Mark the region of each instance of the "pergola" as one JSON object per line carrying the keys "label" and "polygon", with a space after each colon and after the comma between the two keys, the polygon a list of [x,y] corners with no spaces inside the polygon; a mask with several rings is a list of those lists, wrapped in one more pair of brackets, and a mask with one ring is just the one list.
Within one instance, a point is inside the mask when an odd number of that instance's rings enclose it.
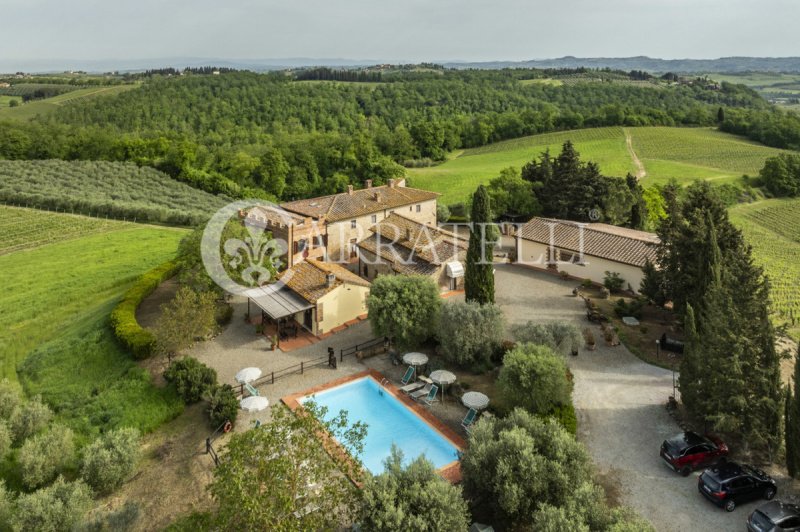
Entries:
{"label": "pergola", "polygon": [[278,325],[278,334],[280,338],[280,327],[282,320],[313,308],[314,306],[284,284],[276,283],[246,290],[244,294],[248,299],[248,314],[250,314],[251,301],[262,311],[262,323],[270,321]]}

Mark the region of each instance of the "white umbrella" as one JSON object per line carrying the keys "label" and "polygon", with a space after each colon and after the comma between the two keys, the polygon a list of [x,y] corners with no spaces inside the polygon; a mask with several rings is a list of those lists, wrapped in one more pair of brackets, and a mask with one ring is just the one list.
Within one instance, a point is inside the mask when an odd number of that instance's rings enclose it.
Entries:
{"label": "white umbrella", "polygon": [[462,396],[462,402],[466,407],[475,409],[476,410],[481,410],[487,407],[489,403],[489,398],[485,394],[478,392],[471,391],[466,393]]}
{"label": "white umbrella", "polygon": [[238,372],[235,376],[236,381],[243,384],[251,382],[257,379],[262,375],[262,371],[256,367],[246,367]]}
{"label": "white umbrella", "polygon": [[410,352],[403,355],[402,359],[404,363],[413,366],[420,366],[426,364],[428,361],[428,356],[422,353],[414,352]]}
{"label": "white umbrella", "polygon": [[245,398],[240,401],[240,405],[242,409],[248,412],[255,412],[260,411],[265,409],[269,406],[269,402],[267,398],[262,396],[250,396]]}
{"label": "white umbrella", "polygon": [[443,389],[443,398],[444,396],[444,387],[456,381],[456,375],[449,371],[445,370],[435,370],[430,375],[431,380],[436,383],[442,385]]}

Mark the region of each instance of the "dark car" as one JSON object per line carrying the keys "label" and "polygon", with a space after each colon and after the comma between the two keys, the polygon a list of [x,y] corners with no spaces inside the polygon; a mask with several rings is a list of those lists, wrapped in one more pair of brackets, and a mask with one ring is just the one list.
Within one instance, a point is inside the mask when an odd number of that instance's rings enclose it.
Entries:
{"label": "dark car", "polygon": [[684,476],[688,476],[693,470],[705,467],[725,461],[729,451],[727,445],[714,436],[701,436],[693,432],[686,432],[667,439],[662,443],[660,455],[670,468]]}
{"label": "dark car", "polygon": [[777,488],[773,479],[763,471],[753,467],[731,462],[705,470],[698,479],[698,490],[709,500],[729,512],[733,511],[737,504],[760,498],[771,500],[777,492]]}
{"label": "dark car", "polygon": [[749,532],[796,532],[800,531],[800,506],[779,501],[772,501],[763,505],[754,511],[748,519],[747,523]]}

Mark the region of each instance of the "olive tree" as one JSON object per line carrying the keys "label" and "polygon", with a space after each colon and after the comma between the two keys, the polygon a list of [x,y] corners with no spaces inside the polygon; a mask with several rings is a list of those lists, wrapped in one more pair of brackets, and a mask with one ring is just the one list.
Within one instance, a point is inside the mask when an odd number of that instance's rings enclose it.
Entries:
{"label": "olive tree", "polygon": [[170,365],[164,373],[164,377],[166,381],[174,385],[178,393],[187,404],[191,404],[200,401],[207,392],[217,384],[217,374],[215,370],[203,364],[193,357],[186,357],[175,361]]}
{"label": "olive tree", "polygon": [[[361,466],[353,457],[362,453],[366,428],[358,422],[351,426],[344,411],[335,416],[328,416],[326,411],[306,402],[296,413],[283,406],[273,407],[271,420],[257,428],[234,434],[223,452],[209,489],[216,502],[215,530],[261,530],[267,523],[272,531],[339,529],[355,518],[360,500],[360,491],[346,475],[356,480],[361,480]],[[319,437],[325,432],[335,440]]]}
{"label": "olive tree", "polygon": [[22,480],[24,485],[29,488],[37,488],[51,481],[61,472],[73,462],[75,453],[74,437],[72,432],[69,428],[59,425],[54,425],[47,431],[33,436],[26,440],[19,452],[18,460],[22,473]]}
{"label": "olive tree", "polygon": [[172,301],[162,306],[162,314],[153,332],[155,339],[155,349],[158,354],[167,355],[173,355],[192,345],[196,339],[208,336],[214,329],[216,325],[216,293],[212,291],[197,291],[185,286],[179,289]]}
{"label": "olive tree", "polygon": [[42,401],[40,396],[35,396],[30,400],[21,404],[15,411],[11,420],[11,427],[15,443],[20,443],[30,436],[42,430],[50,421],[52,417],[52,412],[48,406]]}
{"label": "olive tree", "polygon": [[106,494],[116,490],[133,472],[140,454],[139,445],[139,432],[134,428],[121,428],[109,431],[99,437],[84,449],[80,467],[81,476],[97,493]]}
{"label": "olive tree", "polygon": [[570,405],[573,386],[568,377],[568,369],[563,358],[557,355],[547,346],[528,344],[518,344],[515,348],[505,354],[503,361],[503,365],[497,380],[497,389],[507,407],[522,407],[534,414],[548,415],[561,405]]}
{"label": "olive tree", "polygon": [[382,275],[373,281],[367,301],[369,317],[373,332],[378,336],[388,337],[402,347],[415,347],[435,334],[439,320],[441,302],[438,287],[430,277],[415,275]]}
{"label": "olive tree", "polygon": [[548,346],[553,350],[562,354],[567,354],[578,351],[584,344],[584,339],[582,333],[575,325],[561,322],[552,322],[537,324],[529,321],[524,324],[514,324],[510,330],[511,334],[517,342]]}
{"label": "olive tree", "polygon": [[21,391],[18,385],[12,383],[5,377],[0,383],[0,420],[11,421],[22,402],[22,398]]}
{"label": "olive tree", "polygon": [[481,305],[475,302],[460,302],[453,301],[442,304],[440,325],[437,335],[443,356],[449,361],[462,366],[489,365],[492,356],[499,351],[505,331],[505,322],[502,310],[494,304]]}
{"label": "olive tree", "polygon": [[0,461],[7,455],[11,448],[12,444],[12,434],[10,429],[8,425],[5,421],[0,421]]}
{"label": "olive tree", "polygon": [[10,519],[12,529],[16,531],[39,530],[46,531],[71,530],[80,523],[91,504],[91,490],[83,481],[68,482],[59,477],[52,485],[28,494],[21,494],[17,499],[13,513]]}
{"label": "olive tree", "polygon": [[466,530],[469,525],[469,512],[460,487],[455,486],[437,474],[432,463],[421,456],[404,468],[402,464],[403,453],[393,445],[391,455],[385,460],[385,472],[377,476],[368,478],[364,485],[360,524],[366,530],[381,532],[390,532],[400,530],[430,531],[449,530]]}

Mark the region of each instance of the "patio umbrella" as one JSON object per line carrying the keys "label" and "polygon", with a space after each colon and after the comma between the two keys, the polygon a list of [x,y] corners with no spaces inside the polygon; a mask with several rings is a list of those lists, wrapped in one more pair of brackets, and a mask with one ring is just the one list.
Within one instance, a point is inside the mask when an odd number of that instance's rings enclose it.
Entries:
{"label": "patio umbrella", "polygon": [[489,398],[485,394],[478,392],[471,391],[466,393],[462,397],[462,403],[468,408],[472,408],[476,410],[480,410],[484,409],[488,406],[489,402]]}
{"label": "patio umbrella", "polygon": [[403,355],[402,359],[404,363],[415,367],[420,366],[427,364],[428,360],[428,356],[422,353],[414,352],[410,352]]}
{"label": "patio umbrella", "polygon": [[240,405],[243,410],[249,412],[255,412],[260,411],[265,409],[269,406],[269,402],[267,398],[262,396],[250,396],[245,398],[240,401]]}
{"label": "patio umbrella", "polygon": [[243,384],[251,382],[257,379],[262,375],[262,371],[256,367],[246,367],[238,372],[235,376],[235,380],[240,383]]}
{"label": "patio umbrella", "polygon": [[444,399],[445,386],[451,384],[456,381],[456,375],[449,371],[445,370],[435,370],[430,375],[431,380],[436,383],[442,385],[443,392],[442,395]]}

